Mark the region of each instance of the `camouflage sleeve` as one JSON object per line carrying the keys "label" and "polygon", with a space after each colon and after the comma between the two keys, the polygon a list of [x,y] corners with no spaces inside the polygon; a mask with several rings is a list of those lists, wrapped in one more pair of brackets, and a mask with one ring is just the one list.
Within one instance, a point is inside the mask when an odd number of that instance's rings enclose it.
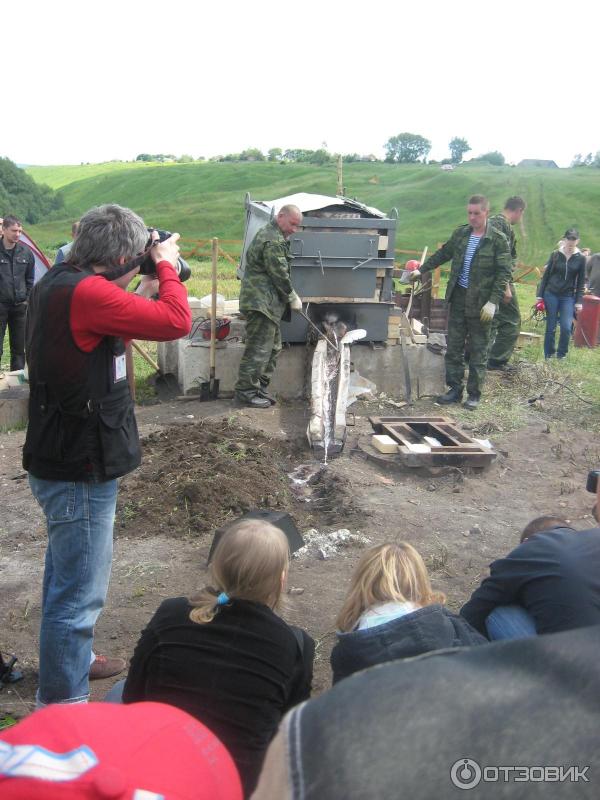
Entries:
{"label": "camouflage sleeve", "polygon": [[426,260],[420,268],[420,272],[423,273],[431,270],[451,260],[453,257],[455,249],[455,235],[454,235]]}
{"label": "camouflage sleeve", "polygon": [[263,252],[263,266],[277,292],[283,301],[287,302],[293,290],[290,278],[289,268],[284,247],[279,243],[275,241],[268,241],[264,243]]}
{"label": "camouflage sleeve", "polygon": [[512,276],[512,263],[509,244],[504,234],[500,233],[496,238],[495,251],[496,273],[489,300],[499,306],[502,300],[507,285],[510,281]]}
{"label": "camouflage sleeve", "polygon": [[517,267],[517,259],[516,238],[511,226],[509,243],[510,245],[510,252],[512,265],[513,269]]}

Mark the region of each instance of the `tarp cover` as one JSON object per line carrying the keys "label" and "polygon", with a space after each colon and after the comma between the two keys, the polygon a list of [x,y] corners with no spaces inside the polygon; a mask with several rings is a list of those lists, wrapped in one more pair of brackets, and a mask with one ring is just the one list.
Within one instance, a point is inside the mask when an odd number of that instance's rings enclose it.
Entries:
{"label": "tarp cover", "polygon": [[253,201],[254,203],[265,206],[266,208],[271,209],[276,213],[285,205],[296,205],[302,213],[319,210],[331,206],[345,206],[349,209],[362,211],[379,218],[386,218],[386,214],[373,207],[369,207],[355,200],[340,196],[327,196],[309,193],[297,193],[289,196],[269,201]]}

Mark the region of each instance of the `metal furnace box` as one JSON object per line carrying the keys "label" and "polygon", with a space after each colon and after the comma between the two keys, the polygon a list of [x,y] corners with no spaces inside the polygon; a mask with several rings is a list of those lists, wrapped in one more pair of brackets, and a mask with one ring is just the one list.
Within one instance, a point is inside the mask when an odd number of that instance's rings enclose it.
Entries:
{"label": "metal furnace box", "polygon": [[[309,304],[308,315],[318,324],[326,314],[334,313],[353,327],[364,328],[367,332],[366,341],[385,341],[388,337],[388,318],[393,305],[393,281],[394,255],[397,215],[393,210],[388,218],[379,210],[342,196],[332,197],[306,193],[301,193],[270,201],[256,201],[246,196],[246,224],[238,276],[244,275],[246,252],[256,233],[286,204],[298,205],[303,214],[302,229],[290,237],[291,283],[304,302]],[[283,342],[306,342],[308,324],[299,314],[293,314],[291,322],[281,324]]]}

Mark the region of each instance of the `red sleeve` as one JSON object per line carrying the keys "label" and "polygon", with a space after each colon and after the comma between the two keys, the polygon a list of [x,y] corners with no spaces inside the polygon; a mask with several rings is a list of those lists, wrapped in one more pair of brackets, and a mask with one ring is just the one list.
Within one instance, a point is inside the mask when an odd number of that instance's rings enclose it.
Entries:
{"label": "red sleeve", "polygon": [[159,301],[152,301],[123,289],[99,275],[87,277],[77,285],[73,294],[70,316],[71,329],[76,345],[86,352],[93,350],[104,336],[119,336],[125,339],[139,338],[143,340],[168,341],[180,338],[188,334],[191,327],[191,314],[187,298],[187,291],[169,262],[163,261],[156,265],[159,282]]}

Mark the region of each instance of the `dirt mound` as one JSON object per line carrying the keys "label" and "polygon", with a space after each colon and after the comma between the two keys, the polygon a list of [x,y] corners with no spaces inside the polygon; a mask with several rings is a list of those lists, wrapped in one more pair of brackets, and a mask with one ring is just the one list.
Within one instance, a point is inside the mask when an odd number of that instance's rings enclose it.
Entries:
{"label": "dirt mound", "polygon": [[254,507],[288,511],[301,528],[327,523],[334,517],[337,524],[357,515],[348,481],[329,474],[328,469],[318,469],[308,497],[298,497],[292,492],[290,474],[302,456],[307,457],[297,443],[273,438],[241,426],[234,420],[205,420],[202,424],[167,428],[144,439],[142,467],[131,476],[124,479],[120,490],[116,531],[131,536],[154,535],[161,532],[176,536],[196,535],[211,532],[228,520],[234,519]]}

